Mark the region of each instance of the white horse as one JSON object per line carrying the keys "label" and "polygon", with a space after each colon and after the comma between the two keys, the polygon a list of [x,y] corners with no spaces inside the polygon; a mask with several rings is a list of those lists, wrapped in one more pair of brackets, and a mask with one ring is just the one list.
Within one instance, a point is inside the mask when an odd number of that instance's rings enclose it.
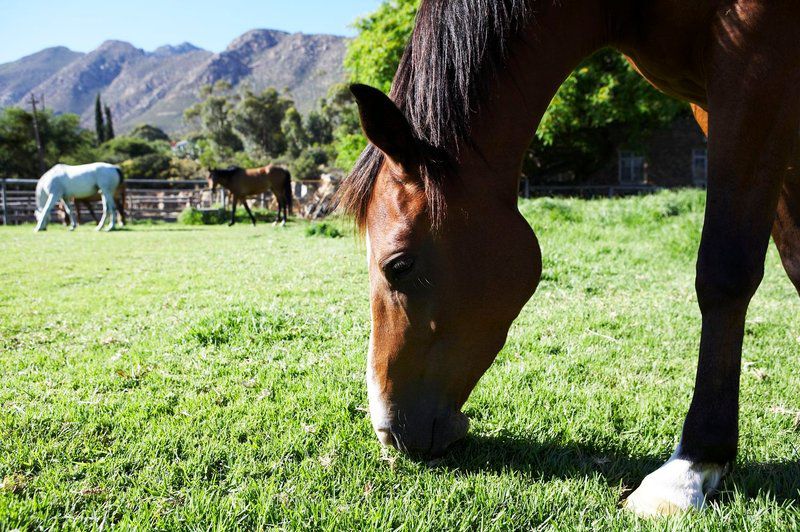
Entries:
{"label": "white horse", "polygon": [[70,206],[70,198],[87,198],[100,192],[103,208],[103,213],[97,227],[98,231],[102,229],[108,218],[110,221],[108,232],[116,227],[116,206],[114,200],[114,195],[117,188],[123,180],[123,175],[119,167],[105,163],[95,163],[77,166],[59,164],[50,169],[39,179],[36,189],[36,213],[37,224],[35,231],[45,230],[52,211],[60,200],[71,223],[70,231],[76,228],[76,222]]}

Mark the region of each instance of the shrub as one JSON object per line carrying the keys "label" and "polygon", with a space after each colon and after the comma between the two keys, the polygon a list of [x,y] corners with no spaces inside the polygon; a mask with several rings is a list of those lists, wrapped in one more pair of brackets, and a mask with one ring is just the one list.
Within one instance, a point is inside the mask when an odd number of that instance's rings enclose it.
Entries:
{"label": "shrub", "polygon": [[343,236],[340,230],[328,223],[324,222],[319,224],[312,224],[306,228],[306,236],[316,236],[332,238],[338,238]]}
{"label": "shrub", "polygon": [[205,223],[203,212],[195,208],[191,207],[186,207],[180,214],[177,220],[179,224],[184,225],[188,225],[192,226],[197,225],[204,225]]}

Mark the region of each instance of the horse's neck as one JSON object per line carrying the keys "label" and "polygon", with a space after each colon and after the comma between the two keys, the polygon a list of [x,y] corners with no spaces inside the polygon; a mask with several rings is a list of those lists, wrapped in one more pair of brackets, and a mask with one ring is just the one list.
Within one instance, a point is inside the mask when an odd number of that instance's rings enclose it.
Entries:
{"label": "horse's neck", "polygon": [[584,2],[540,2],[541,9],[511,48],[509,63],[492,86],[490,96],[472,126],[472,140],[477,149],[465,149],[461,158],[464,168],[482,168],[482,175],[490,174],[502,177],[504,194],[516,201],[517,185],[522,159],[549,104],[561,84],[581,61],[609,42],[603,2],[592,0]]}

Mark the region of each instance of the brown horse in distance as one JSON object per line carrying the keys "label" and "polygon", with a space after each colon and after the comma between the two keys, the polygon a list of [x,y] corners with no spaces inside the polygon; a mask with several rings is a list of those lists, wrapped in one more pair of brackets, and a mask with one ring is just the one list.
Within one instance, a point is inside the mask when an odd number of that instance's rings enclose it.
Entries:
{"label": "brown horse in distance", "polygon": [[509,327],[538,286],[543,267],[537,237],[516,207],[521,163],[545,110],[563,81],[585,57],[606,46],[622,51],[645,78],[665,93],[692,103],[699,122],[707,127],[709,156],[707,207],[697,263],[696,290],[702,317],[699,361],[693,396],[677,447],[667,463],[645,478],[625,506],[645,516],[702,507],[735,460],[738,448],[739,379],[747,308],[763,277],[765,256],[772,231],[788,276],[800,291],[800,2],[790,0],[422,0],[412,38],[401,61],[390,96],[363,85],[353,85],[364,131],[371,143],[344,184],[341,205],[354,215],[367,237],[372,323],[366,374],[373,428],[382,443],[421,454],[438,454],[467,433],[468,421],[461,408],[504,344]]}
{"label": "brown horse in distance", "polygon": [[275,224],[280,223],[284,226],[292,209],[293,197],[291,187],[291,173],[286,169],[278,166],[270,165],[265,167],[253,169],[245,169],[238,167],[231,167],[227,169],[213,169],[209,171],[208,181],[209,187],[213,190],[219,185],[231,192],[232,200],[232,206],[230,226],[235,223],[235,215],[237,204],[241,201],[255,227],[256,220],[246,201],[247,197],[256,196],[268,192],[272,192],[278,202],[278,211]]}
{"label": "brown horse in distance", "polygon": [[[69,200],[74,201],[75,205],[74,211],[77,224],[81,225],[80,208],[81,206],[85,207],[89,212],[95,222],[100,222],[93,208],[92,203],[103,201],[99,193],[91,197],[78,199],[72,198]],[[126,220],[125,204],[126,202],[126,183],[122,181],[115,192],[114,199],[120,218],[121,226],[125,226]],[[64,215],[64,225],[69,225],[68,217]]]}

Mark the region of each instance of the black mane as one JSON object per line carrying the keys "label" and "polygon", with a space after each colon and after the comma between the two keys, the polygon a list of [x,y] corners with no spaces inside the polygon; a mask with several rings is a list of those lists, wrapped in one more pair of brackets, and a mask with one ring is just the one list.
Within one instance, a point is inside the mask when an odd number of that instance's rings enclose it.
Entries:
{"label": "black mane", "polygon": [[215,177],[222,178],[228,178],[233,176],[241,172],[243,168],[236,166],[229,166],[228,168],[222,169],[211,169],[210,171]]}
{"label": "black mane", "polygon": [[[472,120],[486,100],[490,84],[507,63],[510,44],[530,19],[532,0],[423,0],[417,16],[416,25],[394,80],[390,96],[407,117],[419,141],[429,147],[431,152],[445,153],[452,161],[456,158],[460,146],[469,141]],[[374,145],[369,145],[343,184],[340,205],[354,215],[360,227],[364,224],[373,184],[383,162],[383,155]],[[443,216],[444,202],[441,187],[447,168],[442,164],[424,169],[429,212],[433,225],[437,226]]]}

